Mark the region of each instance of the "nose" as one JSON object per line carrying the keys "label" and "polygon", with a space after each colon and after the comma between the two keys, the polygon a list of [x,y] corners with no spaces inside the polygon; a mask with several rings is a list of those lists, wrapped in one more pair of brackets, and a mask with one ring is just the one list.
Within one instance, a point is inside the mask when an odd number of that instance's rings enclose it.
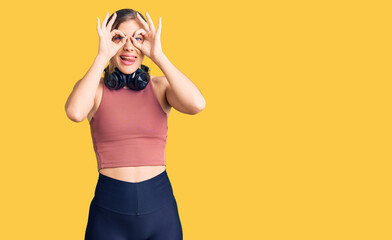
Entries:
{"label": "nose", "polygon": [[123,47],[125,51],[126,50],[136,50],[136,49],[132,42],[131,37],[132,36],[128,36],[126,37],[127,39]]}

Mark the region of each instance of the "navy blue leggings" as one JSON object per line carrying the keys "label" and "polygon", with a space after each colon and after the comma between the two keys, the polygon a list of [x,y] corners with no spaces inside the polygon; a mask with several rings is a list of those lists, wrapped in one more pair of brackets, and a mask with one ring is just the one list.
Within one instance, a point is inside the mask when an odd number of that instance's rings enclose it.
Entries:
{"label": "navy blue leggings", "polygon": [[131,182],[123,181],[109,177],[100,173],[96,187],[94,197],[91,201],[87,225],[85,233],[85,240],[183,240],[183,234],[176,201],[166,169],[163,172],[149,179],[139,182]]}

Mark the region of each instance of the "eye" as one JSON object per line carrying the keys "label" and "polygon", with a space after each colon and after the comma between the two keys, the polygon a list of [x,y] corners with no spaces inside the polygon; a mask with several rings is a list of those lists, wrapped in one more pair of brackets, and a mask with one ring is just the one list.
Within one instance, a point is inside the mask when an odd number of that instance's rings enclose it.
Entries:
{"label": "eye", "polygon": [[[119,36],[114,38],[115,39],[120,39],[120,40],[124,37]],[[140,37],[136,37],[135,39],[139,39],[141,40],[137,40],[139,41],[144,39]]]}

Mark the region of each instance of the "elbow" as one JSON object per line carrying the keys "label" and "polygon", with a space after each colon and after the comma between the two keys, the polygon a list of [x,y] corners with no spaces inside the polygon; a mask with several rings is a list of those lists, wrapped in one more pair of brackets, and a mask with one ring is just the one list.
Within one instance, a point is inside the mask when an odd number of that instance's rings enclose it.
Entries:
{"label": "elbow", "polygon": [[75,111],[72,111],[66,108],[65,111],[68,118],[74,122],[78,122],[76,123],[83,121],[84,119],[85,118],[81,117],[81,115],[76,113]]}
{"label": "elbow", "polygon": [[205,108],[206,104],[206,102],[204,98],[203,98],[201,102],[194,107],[194,110],[192,115],[198,114],[200,112]]}

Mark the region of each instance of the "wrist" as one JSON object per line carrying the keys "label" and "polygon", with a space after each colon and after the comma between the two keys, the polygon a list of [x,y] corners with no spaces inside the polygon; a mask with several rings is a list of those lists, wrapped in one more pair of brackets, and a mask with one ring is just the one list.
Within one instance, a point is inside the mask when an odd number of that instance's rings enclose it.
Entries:
{"label": "wrist", "polygon": [[110,59],[110,58],[102,54],[98,54],[95,59],[97,59],[97,60],[105,62],[105,65]]}
{"label": "wrist", "polygon": [[106,67],[108,62],[110,59],[107,57],[103,55],[97,55],[94,60],[94,65],[97,66],[98,69],[103,72]]}
{"label": "wrist", "polygon": [[151,59],[154,61],[155,65],[156,64],[165,59],[166,57],[167,56],[163,53],[161,53],[156,55]]}

